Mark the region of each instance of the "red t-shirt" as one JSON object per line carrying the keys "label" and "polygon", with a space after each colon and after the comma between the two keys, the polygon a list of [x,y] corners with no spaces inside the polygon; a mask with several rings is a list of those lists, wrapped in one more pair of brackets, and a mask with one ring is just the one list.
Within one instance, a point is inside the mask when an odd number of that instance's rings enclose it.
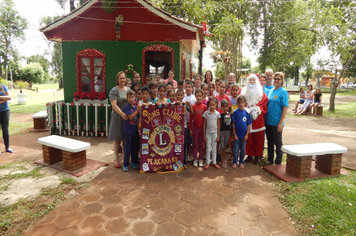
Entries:
{"label": "red t-shirt", "polygon": [[207,112],[207,108],[204,104],[200,103],[200,104],[197,103],[193,105],[192,108],[194,112],[194,115],[191,115],[190,118],[189,126],[189,130],[193,130],[192,129],[191,125],[193,124],[194,127],[198,127],[199,128],[203,126],[203,122],[204,120],[203,115],[206,110]]}
{"label": "red t-shirt", "polygon": [[225,99],[228,101],[229,107],[230,109],[231,105],[230,99],[228,95],[224,94],[223,96],[218,95],[217,94],[215,98],[219,101],[218,102],[216,110],[221,114],[223,113],[223,111],[221,107],[221,102],[224,98]]}

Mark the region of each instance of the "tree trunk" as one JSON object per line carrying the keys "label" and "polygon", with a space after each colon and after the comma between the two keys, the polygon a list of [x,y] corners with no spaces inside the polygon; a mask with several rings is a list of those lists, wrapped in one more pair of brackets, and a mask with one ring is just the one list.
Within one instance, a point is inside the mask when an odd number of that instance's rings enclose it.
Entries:
{"label": "tree trunk", "polygon": [[61,89],[63,88],[63,79],[61,76],[59,79],[58,77],[59,89]]}
{"label": "tree trunk", "polygon": [[75,9],[74,0],[70,0],[70,12],[74,11]]}
{"label": "tree trunk", "polygon": [[339,81],[337,79],[337,69],[335,69],[335,74],[333,82],[332,90],[331,91],[330,100],[329,111],[334,111],[335,109],[335,99],[338,83],[339,85]]}

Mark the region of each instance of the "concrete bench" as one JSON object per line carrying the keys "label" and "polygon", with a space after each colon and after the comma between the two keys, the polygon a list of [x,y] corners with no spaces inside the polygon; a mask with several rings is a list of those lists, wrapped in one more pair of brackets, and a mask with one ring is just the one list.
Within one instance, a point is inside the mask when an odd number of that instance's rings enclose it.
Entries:
{"label": "concrete bench", "polygon": [[42,144],[43,156],[44,163],[51,165],[58,162],[63,161],[63,166],[65,170],[73,171],[85,166],[86,166],[86,149],[90,148],[90,143],[85,142],[63,137],[54,135],[43,137],[38,139],[38,143]]}
{"label": "concrete bench", "polygon": [[48,131],[46,119],[47,119],[47,112],[45,111],[40,111],[33,115],[32,116],[34,124],[34,128],[30,131]]}
{"label": "concrete bench", "polygon": [[335,175],[340,174],[342,155],[343,153],[347,152],[347,148],[333,143],[316,143],[314,144],[288,145],[282,146],[282,151],[287,154],[287,158],[286,171],[290,173],[299,178],[310,178],[312,158],[314,156],[316,156],[315,168],[321,171],[330,175]]}

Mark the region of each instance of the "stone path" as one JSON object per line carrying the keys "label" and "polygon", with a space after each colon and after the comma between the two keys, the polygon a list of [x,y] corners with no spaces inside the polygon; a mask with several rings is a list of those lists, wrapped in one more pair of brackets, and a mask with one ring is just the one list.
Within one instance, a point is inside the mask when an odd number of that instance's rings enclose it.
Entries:
{"label": "stone path", "polygon": [[48,215],[35,224],[25,235],[29,236],[62,235],[154,235],[235,235],[281,235],[285,236],[298,234],[273,190],[274,186],[268,181],[268,177],[260,167],[247,162],[245,169],[234,169],[230,168],[218,170],[211,168],[207,170],[190,166],[188,170],[177,173],[161,174],[150,174],[142,175],[131,169],[125,173],[111,165],[90,182],[90,186],[79,190],[79,192]]}

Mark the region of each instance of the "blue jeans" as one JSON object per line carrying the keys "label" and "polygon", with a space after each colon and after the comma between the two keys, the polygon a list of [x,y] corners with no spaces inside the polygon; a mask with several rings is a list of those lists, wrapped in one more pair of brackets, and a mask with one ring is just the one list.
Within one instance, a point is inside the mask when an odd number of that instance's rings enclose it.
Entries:
{"label": "blue jeans", "polygon": [[130,153],[131,155],[131,163],[138,164],[138,152],[139,148],[138,143],[139,137],[138,133],[133,134],[125,133],[124,148],[124,166],[129,166],[130,162]]}
{"label": "blue jeans", "polygon": [[[238,158],[238,156],[240,156],[239,163],[240,164],[244,164],[245,150],[246,145],[246,141],[242,138],[237,139],[239,140],[234,140],[233,143],[234,147],[233,154],[233,164],[237,164]],[[239,154],[239,149],[240,151],[240,155],[237,154]]]}
{"label": "blue jeans", "polygon": [[4,140],[5,150],[7,150],[8,149],[10,144],[9,143],[9,133],[8,129],[10,116],[10,110],[8,110],[6,111],[0,112],[0,122],[2,130],[3,140]]}

